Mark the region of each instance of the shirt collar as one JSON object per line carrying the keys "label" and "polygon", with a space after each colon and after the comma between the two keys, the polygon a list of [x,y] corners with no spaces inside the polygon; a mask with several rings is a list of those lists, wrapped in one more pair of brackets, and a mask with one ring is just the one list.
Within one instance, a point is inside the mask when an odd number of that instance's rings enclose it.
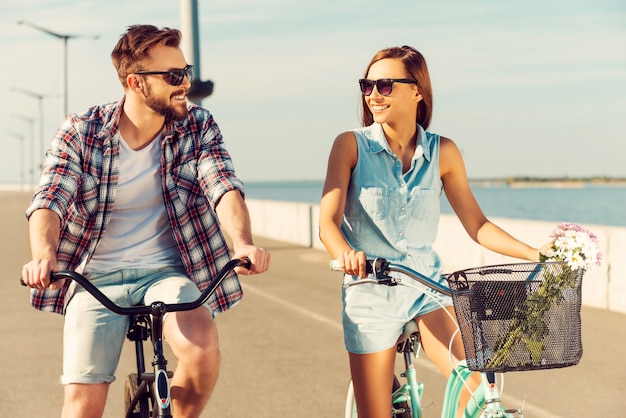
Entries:
{"label": "shirt collar", "polygon": [[[372,134],[372,141],[370,144],[370,152],[374,153],[384,151],[388,152],[391,155],[393,155],[385,136],[382,125],[378,123],[375,123],[370,126]],[[413,159],[414,161],[423,155],[426,160],[431,161],[431,144],[432,140],[431,135],[426,135],[426,131],[417,123],[418,135],[418,144]],[[420,146],[422,150],[419,150]]]}

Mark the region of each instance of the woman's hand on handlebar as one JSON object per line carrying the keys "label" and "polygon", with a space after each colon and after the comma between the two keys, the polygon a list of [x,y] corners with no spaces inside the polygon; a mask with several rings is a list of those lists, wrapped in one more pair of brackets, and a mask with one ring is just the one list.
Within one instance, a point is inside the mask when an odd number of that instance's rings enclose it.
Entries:
{"label": "woman's hand on handlebar", "polygon": [[337,255],[336,259],[338,260],[344,272],[350,275],[357,276],[361,278],[364,278],[368,276],[366,269],[366,265],[367,259],[365,252],[352,249],[350,250],[344,251]]}
{"label": "woman's hand on handlebar", "polygon": [[257,247],[253,245],[245,245],[237,248],[234,254],[233,258],[242,258],[247,257],[250,261],[250,268],[248,269],[242,266],[237,267],[233,270],[239,274],[245,275],[258,274],[262,273],[268,270],[270,265],[270,252],[263,248]]}
{"label": "woman's hand on handlebar", "polygon": [[32,260],[23,266],[22,271],[22,282],[26,286],[40,290],[49,289],[53,290],[62,287],[64,280],[57,281],[53,283],[50,282],[50,278],[51,272],[59,270],[56,261],[45,259],[35,259],[37,260]]}

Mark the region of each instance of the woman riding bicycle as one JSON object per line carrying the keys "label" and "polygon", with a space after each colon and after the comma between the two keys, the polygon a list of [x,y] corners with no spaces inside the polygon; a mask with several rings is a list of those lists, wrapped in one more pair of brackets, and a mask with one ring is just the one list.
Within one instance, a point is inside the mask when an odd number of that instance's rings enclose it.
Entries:
{"label": "woman riding bicycle", "polygon": [[[514,238],[486,218],[471,191],[460,151],[452,140],[427,131],[432,115],[432,91],[426,63],[422,55],[411,46],[384,48],[374,56],[365,72],[365,78],[359,81],[362,94],[362,128],[339,134],[331,150],[320,209],[320,237],[330,254],[340,262],[347,282],[366,277],[365,266],[367,258],[382,257],[409,267],[441,282],[442,264],[432,245],[436,237],[440,211],[440,196],[443,189],[451,205],[470,237],[484,247],[505,255],[538,262],[540,251]],[[457,361],[465,358],[462,342],[445,310],[419,291],[402,286],[395,287],[365,285],[348,288],[343,294],[343,323],[345,344],[348,352],[359,417],[389,417],[396,344],[404,325],[413,319],[418,322],[424,351],[447,378],[453,369],[449,359],[448,343],[455,336],[450,350]],[[471,394],[464,390],[457,415],[462,415]],[[474,389],[480,382],[480,375],[473,373],[468,384]],[[448,298],[445,309],[453,311],[452,303]]]}

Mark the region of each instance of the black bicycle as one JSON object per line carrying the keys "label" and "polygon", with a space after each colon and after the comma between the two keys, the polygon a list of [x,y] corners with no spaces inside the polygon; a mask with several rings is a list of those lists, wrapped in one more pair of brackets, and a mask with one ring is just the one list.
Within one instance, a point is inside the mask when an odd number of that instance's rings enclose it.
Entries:
{"label": "black bicycle", "polygon": [[[170,394],[170,379],[174,374],[167,370],[167,362],[163,350],[163,318],[166,313],[193,310],[203,305],[215,291],[227,275],[235,268],[239,266],[250,269],[251,263],[248,258],[230,260],[219,272],[197,299],[191,302],[169,304],[159,301],[153,302],[149,305],[139,305],[126,307],[117,305],[105,295],[84,276],[73,271],[60,271],[51,273],[51,282],[66,279],[71,279],[81,286],[104,306],[114,313],[131,317],[127,338],[135,344],[136,372],[128,375],[125,382],[124,401],[126,418],[149,418],[154,417],[169,418],[173,417]],[[146,371],[146,364],[144,356],[144,342],[150,338],[153,348],[152,372]]]}

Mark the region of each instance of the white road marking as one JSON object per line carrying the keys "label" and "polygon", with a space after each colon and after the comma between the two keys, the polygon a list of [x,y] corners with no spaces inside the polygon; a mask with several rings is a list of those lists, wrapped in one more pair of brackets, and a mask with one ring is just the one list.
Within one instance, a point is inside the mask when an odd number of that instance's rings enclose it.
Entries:
{"label": "white road marking", "polygon": [[272,294],[263,291],[248,284],[242,284],[244,291],[251,292],[261,296],[271,301],[276,304],[279,304],[297,312],[312,319],[327,325],[337,330],[342,331],[342,324],[338,322],[318,314],[314,312],[296,305],[286,300],[280,298]]}

